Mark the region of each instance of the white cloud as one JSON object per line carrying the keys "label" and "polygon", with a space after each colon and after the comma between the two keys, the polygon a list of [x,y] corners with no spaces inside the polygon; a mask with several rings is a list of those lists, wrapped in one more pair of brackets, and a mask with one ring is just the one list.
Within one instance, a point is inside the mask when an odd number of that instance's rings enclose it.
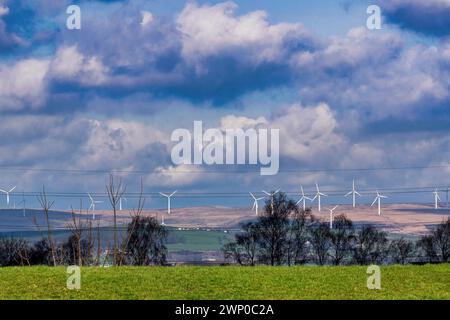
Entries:
{"label": "white cloud", "polygon": [[318,158],[325,156],[332,156],[334,151],[346,141],[337,131],[337,122],[330,108],[327,104],[322,103],[316,106],[308,107],[304,107],[300,105],[294,105],[287,109],[282,113],[274,118],[270,123],[270,128],[280,129],[280,151],[282,155],[287,156],[293,159],[305,161],[318,161]]}
{"label": "white cloud", "polygon": [[258,126],[259,125],[267,125],[268,121],[263,117],[259,117],[255,119],[247,118],[249,117],[231,115],[227,115],[227,116],[221,118],[220,121],[220,126],[222,130],[229,129],[244,129]]}
{"label": "white cloud", "polygon": [[53,77],[88,85],[97,85],[106,81],[108,70],[97,57],[86,57],[78,51],[77,46],[71,46],[69,47],[65,47],[59,48],[54,57],[51,64],[51,72]]}
{"label": "white cloud", "polygon": [[19,110],[27,106],[34,108],[40,107],[45,102],[46,90],[46,77],[49,66],[49,60],[27,59],[16,62],[16,63],[11,66],[4,64],[0,64],[0,109],[7,110]]}
{"label": "white cloud", "polygon": [[284,55],[283,45],[287,37],[298,38],[309,38],[302,24],[286,23],[270,24],[267,19],[267,13],[263,11],[255,11],[236,17],[235,12],[237,5],[233,2],[225,2],[214,5],[204,5],[200,6],[195,3],[189,3],[179,15],[177,21],[179,29],[183,36],[183,56],[188,60],[197,60],[203,57],[229,53],[241,53],[241,58],[251,63],[279,60]]}

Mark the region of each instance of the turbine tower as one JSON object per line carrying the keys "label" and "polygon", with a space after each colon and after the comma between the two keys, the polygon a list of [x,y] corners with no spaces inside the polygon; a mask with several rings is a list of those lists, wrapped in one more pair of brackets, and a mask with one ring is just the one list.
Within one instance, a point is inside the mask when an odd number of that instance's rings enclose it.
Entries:
{"label": "turbine tower", "polygon": [[6,195],[6,199],[7,205],[9,208],[10,198],[10,193],[17,187],[15,186],[8,191],[1,189],[0,188],[0,192],[4,193]]}
{"label": "turbine tower", "polygon": [[381,215],[381,199],[389,198],[387,196],[381,195],[378,191],[377,189],[377,193],[375,198],[372,204],[370,205],[373,206],[377,201],[378,203],[378,215]]}
{"label": "turbine tower", "polygon": [[89,209],[87,210],[91,210],[92,214],[92,219],[95,220],[95,205],[104,202],[102,201],[98,201],[94,200],[94,198],[90,195],[92,194],[88,193],[89,198],[91,203]]}
{"label": "turbine tower", "polygon": [[306,200],[312,201],[312,199],[306,196],[304,192],[303,186],[301,186],[301,198],[297,201],[297,205],[302,202],[303,206],[303,209],[305,212],[306,208]]}
{"label": "turbine tower", "polygon": [[312,200],[313,202],[317,197],[318,201],[318,210],[320,213],[321,209],[321,197],[324,196],[328,196],[325,194],[320,192],[319,187],[317,181],[316,183],[316,188],[317,192],[315,196]]}
{"label": "turbine tower", "polygon": [[356,195],[361,196],[361,194],[356,191],[355,184],[355,180],[353,180],[352,188],[353,189],[344,196],[346,197],[352,195],[352,203],[354,209],[356,206]]}
{"label": "turbine tower", "polygon": [[330,209],[328,209],[330,212],[330,230],[333,229],[333,214],[334,210],[335,210],[340,206],[336,205],[334,208]]}
{"label": "turbine tower", "polygon": [[439,209],[439,201],[441,201],[441,199],[439,195],[438,189],[435,189],[434,193],[433,191],[434,197],[435,208],[436,210]]}
{"label": "turbine tower", "polygon": [[273,216],[274,212],[274,197],[280,190],[281,189],[276,189],[278,190],[269,193],[269,192],[263,190],[262,192],[266,194],[267,196],[271,198],[271,213]]}
{"label": "turbine tower", "polygon": [[119,198],[119,211],[122,211],[123,206],[122,205],[122,199],[126,201],[127,201],[127,198],[126,198],[122,196]]}
{"label": "turbine tower", "polygon": [[264,197],[256,198],[253,193],[250,192],[251,197],[255,200],[254,201],[252,209],[253,210],[254,208],[256,216],[258,216],[258,201],[264,199]]}
{"label": "turbine tower", "polygon": [[[171,197],[178,191],[175,191],[170,194],[170,195],[160,192],[158,193],[162,196],[167,198],[167,214],[170,215],[171,213]],[[162,225],[165,225],[164,218],[164,214],[162,214]]]}

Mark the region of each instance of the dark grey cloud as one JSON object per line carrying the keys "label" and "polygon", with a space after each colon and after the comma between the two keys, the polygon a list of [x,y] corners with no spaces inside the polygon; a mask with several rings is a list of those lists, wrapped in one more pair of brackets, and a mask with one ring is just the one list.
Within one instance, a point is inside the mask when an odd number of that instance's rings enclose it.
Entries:
{"label": "dark grey cloud", "polygon": [[399,25],[400,27],[424,34],[440,37],[450,35],[450,2],[445,0],[429,0],[425,1],[419,0],[379,0],[379,3],[382,9],[383,14],[388,20],[388,21]]}

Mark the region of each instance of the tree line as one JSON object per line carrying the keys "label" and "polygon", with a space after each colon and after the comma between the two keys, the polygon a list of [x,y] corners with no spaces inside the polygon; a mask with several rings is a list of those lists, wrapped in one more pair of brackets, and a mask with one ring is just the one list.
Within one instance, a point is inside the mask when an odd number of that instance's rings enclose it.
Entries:
{"label": "tree line", "polygon": [[379,230],[373,225],[367,224],[356,226],[344,215],[335,216],[332,229],[328,222],[323,221],[314,216],[310,209],[303,210],[284,193],[277,193],[273,198],[266,201],[264,213],[255,220],[242,225],[242,232],[237,233],[233,242],[227,243],[222,249],[226,261],[245,266],[254,266],[258,264],[271,265],[299,265],[310,263],[321,265],[344,265],[355,264],[360,265],[396,263],[400,264],[413,263],[441,263],[450,261],[450,218],[438,225],[428,234],[414,242],[403,237],[389,240],[386,232]]}
{"label": "tree line", "polygon": [[[355,226],[344,214],[335,217],[332,230],[328,223],[315,217],[310,209],[302,210],[283,193],[279,193],[265,203],[265,213],[253,221],[244,224],[241,231],[235,235],[235,240],[223,246],[222,251],[227,262],[247,266],[254,266],[258,264],[274,265],[299,265],[310,263],[321,265],[330,264],[334,265],[355,264],[361,265],[391,263],[431,263],[450,262],[450,218],[438,225],[426,235],[414,242],[402,237],[390,241],[387,234],[372,225]],[[119,235],[115,209],[119,199],[125,190],[120,180],[115,182],[111,176],[107,189],[114,215],[114,241],[112,246],[103,246],[100,237],[100,225],[94,226],[91,220],[83,219],[82,211],[72,210],[72,220],[69,224],[70,236],[64,241],[55,241],[49,215],[53,203],[47,199],[44,188],[39,198],[47,224],[40,240],[33,244],[22,238],[0,238],[0,266],[56,265],[90,265],[99,266],[107,264],[116,266],[127,265],[165,265],[167,260],[167,244],[168,231],[157,219],[141,215],[145,200],[142,196],[142,186],[137,208],[131,210],[131,220],[126,226],[126,232]]]}
{"label": "tree line", "polygon": [[[168,234],[168,230],[153,217],[142,216],[142,212],[145,202],[143,195],[143,185],[141,180],[139,197],[137,207],[130,211],[131,220],[126,226],[126,231],[124,235],[120,235],[117,220],[117,207],[121,198],[125,192],[125,188],[121,180],[116,180],[111,176],[106,186],[109,201],[113,210],[113,234],[114,240],[112,245],[102,246],[100,234],[101,229],[100,225],[94,226],[92,220],[84,219],[86,215],[82,214],[82,202],[78,212],[72,208],[71,221],[67,226],[71,235],[64,241],[56,241],[50,219],[50,211],[54,203],[47,198],[44,186],[38,197],[46,221],[45,232],[41,232],[42,238],[33,244],[22,238],[4,237],[0,239],[0,266],[14,266],[47,265],[51,266],[64,265],[92,265],[99,266],[108,264],[116,266],[127,265],[166,265],[167,251],[166,245]],[[35,219],[36,228],[41,231],[41,228]]]}

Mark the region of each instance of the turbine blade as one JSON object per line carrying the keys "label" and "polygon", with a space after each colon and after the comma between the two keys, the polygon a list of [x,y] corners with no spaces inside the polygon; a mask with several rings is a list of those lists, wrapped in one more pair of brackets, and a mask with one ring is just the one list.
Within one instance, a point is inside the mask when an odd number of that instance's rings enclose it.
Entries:
{"label": "turbine blade", "polygon": [[256,200],[256,197],[252,194],[254,193],[249,192],[249,193],[254,200]]}
{"label": "turbine blade", "polygon": [[376,203],[379,197],[377,196],[371,205],[372,206]]}
{"label": "turbine blade", "polygon": [[346,197],[352,194],[354,192],[352,191],[348,192],[345,196]]}
{"label": "turbine blade", "polygon": [[10,190],[8,191],[11,192],[17,187],[15,186]]}
{"label": "turbine blade", "polygon": [[171,197],[178,192],[176,191],[178,190],[174,191],[175,192],[171,193],[170,197]]}

